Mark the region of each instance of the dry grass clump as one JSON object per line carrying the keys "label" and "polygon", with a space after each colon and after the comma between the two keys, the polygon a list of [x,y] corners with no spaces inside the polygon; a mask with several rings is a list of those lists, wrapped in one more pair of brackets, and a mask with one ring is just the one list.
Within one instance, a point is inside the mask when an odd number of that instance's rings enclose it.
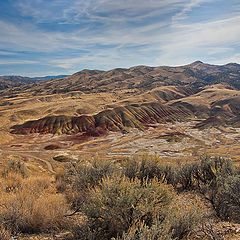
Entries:
{"label": "dry grass clump", "polygon": [[10,173],[15,173],[21,175],[23,177],[27,177],[28,173],[27,169],[24,163],[25,162],[23,162],[19,160],[8,160],[2,171],[2,175],[3,177],[7,177],[9,174]]}
{"label": "dry grass clump", "polygon": [[0,212],[0,222],[10,230],[13,232],[34,233],[54,231],[67,225],[64,216],[68,210],[68,205],[63,194],[57,194],[51,183],[51,178],[45,176],[29,177],[25,177],[14,168],[9,170],[1,179]]}
{"label": "dry grass clump", "polygon": [[4,226],[0,225],[0,239],[3,240],[10,240],[11,239],[11,235],[10,231],[7,230]]}
{"label": "dry grass clump", "polygon": [[0,192],[6,192],[11,193],[9,192],[14,192],[18,191],[21,187],[23,182],[23,177],[16,173],[9,173],[7,177],[2,178],[0,184]]}
{"label": "dry grass clump", "polygon": [[0,200],[0,220],[13,231],[20,232],[32,233],[41,232],[46,232],[51,230],[55,230],[62,227],[65,223],[64,215],[68,211],[68,206],[64,197],[62,194],[58,194],[52,193],[45,181],[47,179],[39,177],[32,179],[30,178],[23,182],[20,189],[18,191],[9,193],[7,192],[2,194]]}

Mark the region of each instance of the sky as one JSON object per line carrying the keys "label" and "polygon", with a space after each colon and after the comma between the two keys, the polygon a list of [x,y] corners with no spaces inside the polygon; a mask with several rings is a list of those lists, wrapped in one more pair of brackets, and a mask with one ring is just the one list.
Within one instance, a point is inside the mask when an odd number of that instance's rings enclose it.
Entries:
{"label": "sky", "polygon": [[97,69],[106,70],[119,67],[129,67],[139,65],[159,66],[164,65],[174,66],[187,64],[197,60],[214,64],[225,64],[231,62],[240,63],[240,0],[0,0],[0,75],[44,76],[49,75],[70,74],[85,69]]}

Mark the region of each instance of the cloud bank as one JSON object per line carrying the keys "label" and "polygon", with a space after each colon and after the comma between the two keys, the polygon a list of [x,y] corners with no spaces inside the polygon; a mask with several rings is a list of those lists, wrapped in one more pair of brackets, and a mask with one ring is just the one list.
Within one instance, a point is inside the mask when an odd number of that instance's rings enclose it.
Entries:
{"label": "cloud bank", "polygon": [[219,64],[230,62],[240,62],[240,3],[236,0],[230,0],[226,3],[222,0],[139,0],[68,0],[54,0],[50,1],[44,0],[13,0],[0,2],[0,28],[1,32],[0,45],[0,74],[40,75],[73,73],[84,68],[107,69],[118,67],[129,67],[135,65],[181,65],[197,60]]}

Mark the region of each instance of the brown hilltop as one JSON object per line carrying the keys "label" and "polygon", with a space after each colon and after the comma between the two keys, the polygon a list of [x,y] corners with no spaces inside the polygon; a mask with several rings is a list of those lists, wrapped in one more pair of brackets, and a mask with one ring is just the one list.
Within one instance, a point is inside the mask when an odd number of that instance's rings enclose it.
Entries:
{"label": "brown hilltop", "polygon": [[194,93],[191,88],[189,88],[182,86],[161,86],[163,87],[154,88],[154,89],[150,91],[150,94],[160,101],[166,102],[177,99],[183,98],[191,95],[194,94]]}
{"label": "brown hilltop", "polygon": [[214,127],[224,125],[228,125],[237,126],[240,118],[240,92],[236,90],[226,88],[222,85],[217,84],[217,85],[210,86],[195,94],[176,100],[170,101],[168,104],[174,107],[176,107],[186,111],[190,111],[194,115],[199,118],[206,118],[196,126],[201,128],[210,127]]}
{"label": "brown hilltop", "polygon": [[2,94],[6,95],[10,93],[17,93],[28,92],[34,95],[39,95],[66,93],[74,91],[81,91],[86,93],[106,92],[127,89],[151,90],[157,87],[170,85],[179,86],[184,86],[189,85],[194,91],[198,91],[200,87],[213,84],[222,83],[226,83],[235,88],[240,89],[240,65],[231,63],[226,65],[221,66],[208,64],[198,61],[188,65],[175,67],[162,66],[158,67],[140,66],[132,67],[127,69],[123,68],[118,68],[107,71],[91,70],[86,69],[65,78],[59,79],[55,79],[42,82],[36,82],[33,84],[28,84],[28,87],[22,85],[17,88],[3,91]]}
{"label": "brown hilltop", "polygon": [[8,89],[11,88],[15,87],[19,87],[23,85],[28,83],[32,83],[34,82],[31,78],[18,76],[0,76],[0,90]]}
{"label": "brown hilltop", "polygon": [[222,108],[227,105],[231,105],[234,114],[237,114],[238,110],[234,110],[234,109],[238,109],[237,107],[240,102],[239,103],[240,92],[236,90],[227,88],[222,85],[216,84],[218,85],[215,85],[209,86],[205,88],[197,93],[183,98],[171,101],[168,103],[169,105],[183,109],[186,109],[190,111],[195,115],[199,117],[203,117],[206,116],[211,115],[215,108],[220,107]]}
{"label": "brown hilltop", "polygon": [[115,107],[117,108],[102,111],[95,115],[91,116],[83,115],[78,117],[64,116],[48,116],[41,119],[27,122],[21,125],[16,125],[12,127],[12,133],[19,134],[41,133],[43,134],[47,133],[56,134],[72,134],[76,133],[85,132],[91,134],[97,133],[103,131],[124,131],[128,128],[133,128],[144,129],[144,127],[150,124],[161,123],[183,119],[190,115],[189,112],[178,109],[170,106],[166,106],[156,102],[154,103],[147,103],[139,105],[128,105],[124,107]]}
{"label": "brown hilltop", "polygon": [[219,101],[214,102],[211,107],[210,114],[209,118],[208,118],[197,126],[198,127],[204,128],[209,127],[217,127],[221,126],[228,125],[235,127],[239,127],[240,125],[240,96],[235,96],[228,98],[219,100]]}

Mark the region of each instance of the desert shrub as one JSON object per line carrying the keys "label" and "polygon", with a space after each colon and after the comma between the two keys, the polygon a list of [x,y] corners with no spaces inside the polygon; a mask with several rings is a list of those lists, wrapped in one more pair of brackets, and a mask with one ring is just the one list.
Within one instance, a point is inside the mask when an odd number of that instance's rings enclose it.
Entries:
{"label": "desert shrub", "polygon": [[63,192],[64,191],[67,197],[73,208],[77,207],[81,204],[86,200],[86,195],[89,189],[101,183],[101,181],[104,177],[112,175],[115,170],[115,165],[111,161],[107,160],[94,159],[89,162],[79,162],[70,166],[65,173],[57,177],[56,182],[58,190]]}
{"label": "desert shrub", "polygon": [[123,167],[123,174],[130,179],[139,179],[143,182],[156,178],[161,182],[173,185],[174,187],[178,188],[180,187],[182,191],[199,190],[203,193],[207,192],[216,188],[220,180],[235,174],[235,171],[232,164],[231,160],[219,157],[201,157],[201,163],[197,162],[184,165],[179,168],[175,166],[164,164],[156,157],[146,156],[141,159],[134,158],[127,160]]}
{"label": "desert shrub", "polygon": [[107,160],[93,159],[93,160],[85,162],[80,161],[76,164],[72,164],[67,170],[63,177],[64,177],[65,182],[72,185],[75,189],[80,190],[86,189],[90,187],[92,187],[100,183],[102,178],[108,176],[109,176],[114,172],[115,168],[114,164],[111,161]]}
{"label": "desert shrub", "polygon": [[139,161],[135,158],[129,158],[129,160],[128,158],[123,166],[123,171],[122,169],[123,174],[131,180],[133,180],[137,178],[139,178],[139,173],[140,165]]}
{"label": "desert shrub", "polygon": [[231,176],[224,180],[224,181],[218,188],[214,199],[213,204],[217,213],[222,219],[230,221],[234,221],[240,223],[240,175],[235,175],[237,176]]}
{"label": "desert shrub", "polygon": [[195,188],[196,186],[196,180],[195,176],[198,170],[198,165],[194,163],[190,164],[188,164],[181,167],[178,174],[178,182],[183,190],[191,190]]}
{"label": "desert shrub", "polygon": [[187,239],[190,234],[205,221],[206,213],[207,210],[204,205],[202,201],[198,198],[188,195],[180,195],[175,197],[170,205],[165,218],[164,221],[160,221],[157,219],[154,220],[152,225],[148,226],[143,222],[133,225],[129,228],[127,232],[123,233],[123,235],[116,238],[118,240],[146,240],[144,239],[153,240],[174,240]]}
{"label": "desert shrub", "polygon": [[191,164],[183,166],[179,172],[179,183],[182,187],[183,190],[191,190],[195,189],[204,195],[206,199],[210,201],[219,217],[226,220],[231,220],[235,221],[240,222],[240,216],[239,218],[240,210],[240,186],[240,178],[233,166],[231,160],[219,157],[204,157],[199,164]]}
{"label": "desert shrub", "polygon": [[127,231],[129,232],[123,233],[123,235],[121,237],[113,238],[113,240],[172,240],[171,236],[169,233],[169,228],[166,224],[166,223],[161,222],[157,221],[154,223],[153,223],[151,227],[146,226],[146,224],[142,223],[141,223],[137,226],[133,226]]}
{"label": "desert shrub", "polygon": [[6,164],[3,169],[2,174],[3,177],[7,177],[9,173],[15,173],[21,175],[22,177],[26,177],[28,175],[27,170],[27,168],[24,162],[15,160],[8,160]]}
{"label": "desert shrub", "polygon": [[53,193],[49,188],[50,185],[46,182],[46,178],[37,177],[31,178],[33,179],[29,178],[24,180],[19,190],[15,192],[6,193],[2,193],[0,199],[0,222],[7,226],[11,231],[32,233],[41,232],[45,232],[55,230],[59,228],[62,228],[65,223],[64,213],[66,214],[68,207],[65,199],[63,195]]}
{"label": "desert shrub", "polygon": [[100,185],[90,190],[87,203],[83,204],[81,210],[89,218],[89,225],[93,233],[96,231],[94,239],[111,239],[111,237],[116,237],[123,234],[125,232],[132,226],[143,221],[147,226],[151,226],[155,218],[159,218],[162,222],[165,217],[167,207],[171,201],[171,200],[174,195],[173,191],[171,187],[160,183],[154,180],[150,182],[146,182],[143,185],[140,180],[136,179],[133,182],[125,177],[108,177],[103,179]]}
{"label": "desert shrub", "polygon": [[[217,240],[224,240],[226,239],[223,233],[220,231],[219,230],[216,220],[212,219],[208,219],[200,225],[198,231],[198,235],[202,237],[202,239]],[[193,237],[195,233],[193,231],[192,235]]]}
{"label": "desert shrub", "polygon": [[73,234],[73,238],[70,239],[73,240],[78,239],[85,240],[97,240],[96,237],[97,233],[97,229],[90,228],[89,222],[86,220],[85,220],[71,226],[71,231]]}
{"label": "desert shrub", "polygon": [[206,217],[206,213],[207,211],[204,205],[200,199],[196,197],[192,198],[192,196],[188,195],[179,195],[174,200],[173,204],[172,204],[167,217],[167,221],[169,222],[171,239],[176,239],[174,240],[186,238],[194,229],[198,225],[203,222],[204,218]]}
{"label": "desert shrub", "polygon": [[139,180],[140,178],[142,182],[148,180],[150,180],[157,177],[161,177],[160,176],[162,172],[162,167],[159,163],[157,159],[154,159],[146,158],[141,161],[139,172]]}
{"label": "desert shrub", "polygon": [[183,190],[190,190],[197,189],[204,193],[211,191],[216,189],[219,181],[227,177],[235,174],[235,172],[231,160],[219,157],[203,157],[200,163],[195,163],[189,164],[182,166],[179,172],[178,177],[178,182],[181,186]]}
{"label": "desert shrub", "polygon": [[128,159],[127,161],[123,167],[123,174],[130,179],[134,179],[137,178],[141,180],[142,182],[147,181],[149,181],[155,178],[159,181],[163,183],[165,183],[175,185],[177,177],[177,169],[169,165],[163,164],[161,162],[158,158],[154,157],[146,156],[142,159],[138,159],[136,158]]}
{"label": "desert shrub", "polygon": [[163,173],[162,182],[167,182],[165,183],[173,185],[176,189],[178,183],[179,171],[177,168],[177,167],[172,166],[168,165],[165,165]]}
{"label": "desert shrub", "polygon": [[4,226],[0,225],[0,239],[3,240],[10,240],[11,239],[11,235],[10,231],[7,230]]}
{"label": "desert shrub", "polygon": [[229,176],[234,175],[234,169],[231,160],[220,157],[213,157],[215,158],[207,157],[202,158],[202,159],[200,164],[198,173],[196,177],[198,180],[199,184],[205,185],[209,185],[212,189],[217,187],[217,182],[221,179],[223,179]]}
{"label": "desert shrub", "polygon": [[102,160],[94,159],[94,160],[89,163],[90,164],[85,164],[81,163],[77,165],[75,169],[76,169],[77,173],[74,183],[75,188],[80,190],[86,188],[92,187],[98,184],[104,177],[109,176],[114,172],[114,167],[112,162],[108,160]]}

